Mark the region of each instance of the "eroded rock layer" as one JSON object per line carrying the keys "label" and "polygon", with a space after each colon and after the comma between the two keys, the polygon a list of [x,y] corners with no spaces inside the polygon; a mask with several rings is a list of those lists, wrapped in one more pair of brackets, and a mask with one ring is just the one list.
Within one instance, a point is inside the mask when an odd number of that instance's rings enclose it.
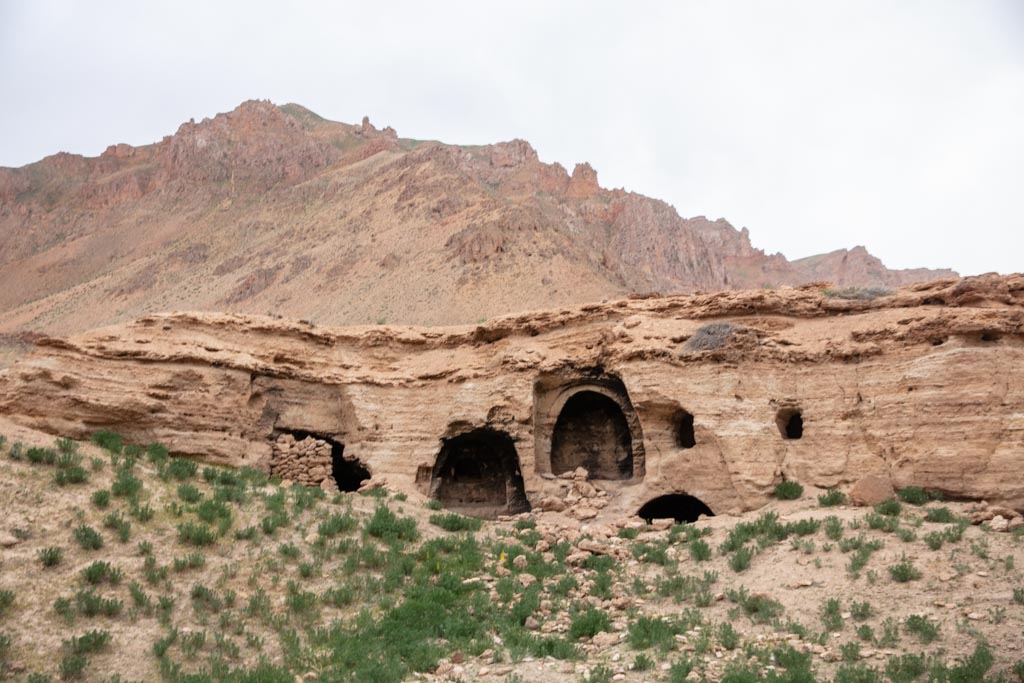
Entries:
{"label": "eroded rock layer", "polygon": [[[269,318],[203,313],[162,314],[66,339],[43,339],[35,352],[0,375],[0,412],[25,425],[78,438],[107,427],[138,441],[160,440],[177,453],[227,465],[298,469],[311,485],[328,473],[351,490],[366,479],[437,497],[448,507],[489,515],[535,507],[564,507],[568,501],[577,517],[635,513],[644,503],[669,494],[686,494],[717,513],[756,508],[783,478],[824,487],[849,486],[868,475],[882,475],[898,487],[913,485],[1024,509],[1024,274],[945,280],[911,286],[871,300],[832,298],[816,286],[620,301],[495,319],[481,325],[444,328],[378,327],[324,328]],[[275,461],[301,444],[305,465]]]}

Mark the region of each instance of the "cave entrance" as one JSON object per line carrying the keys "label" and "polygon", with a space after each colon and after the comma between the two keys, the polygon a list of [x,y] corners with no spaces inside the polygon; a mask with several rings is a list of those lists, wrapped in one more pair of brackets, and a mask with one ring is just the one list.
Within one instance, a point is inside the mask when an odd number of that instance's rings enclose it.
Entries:
{"label": "cave entrance", "polygon": [[650,523],[655,519],[672,519],[678,522],[691,523],[697,521],[700,515],[714,516],[712,510],[704,503],[694,496],[680,493],[674,493],[656,497],[644,504],[637,512],[637,516]]}
{"label": "cave entrance", "polygon": [[694,416],[686,410],[680,408],[675,414],[673,420],[675,427],[675,442],[678,447],[686,449],[693,448],[696,444],[694,426]]}
{"label": "cave entrance", "polygon": [[625,415],[619,405],[609,397],[597,392],[585,390],[571,396],[564,405],[556,422],[552,436],[551,459],[551,469],[554,475],[572,471],[581,466],[585,468],[592,479],[630,479],[633,474],[633,452],[631,431]]}
{"label": "cave entrance", "polygon": [[530,509],[525,490],[517,453],[512,439],[507,433],[487,428],[482,428],[444,440],[433,470],[431,496],[441,502],[445,507],[462,513],[484,518],[493,518],[502,514],[516,514]]}
{"label": "cave entrance", "polygon": [[277,435],[287,434],[293,437],[296,443],[310,438],[330,445],[330,467],[331,477],[341,492],[353,492],[358,491],[363,482],[371,478],[371,473],[365,465],[359,459],[345,456],[344,451],[344,444],[328,435],[300,430],[278,430]]}
{"label": "cave entrance", "polygon": [[776,423],[781,435],[784,439],[791,440],[801,439],[803,432],[803,420],[801,410],[794,408],[789,408],[778,411],[776,418]]}

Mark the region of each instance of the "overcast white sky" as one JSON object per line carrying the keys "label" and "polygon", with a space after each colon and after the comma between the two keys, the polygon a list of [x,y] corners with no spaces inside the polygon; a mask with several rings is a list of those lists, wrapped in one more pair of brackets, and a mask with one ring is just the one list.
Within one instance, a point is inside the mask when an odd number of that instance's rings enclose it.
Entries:
{"label": "overcast white sky", "polygon": [[65,2],[0,0],[0,165],[19,166],[61,150],[96,156],[111,142],[150,143],[174,131],[181,122],[232,109],[247,98],[300,103],[330,119],[356,123],[364,114],[406,136],[469,144],[523,138],[530,141],[545,161],[592,163],[605,187],[621,187],[666,200],[684,216],[705,215],[750,228],[754,245],[793,258],[863,244],[892,267],[952,267],[964,273],[1024,271],[1024,0],[744,2],[366,2]]}

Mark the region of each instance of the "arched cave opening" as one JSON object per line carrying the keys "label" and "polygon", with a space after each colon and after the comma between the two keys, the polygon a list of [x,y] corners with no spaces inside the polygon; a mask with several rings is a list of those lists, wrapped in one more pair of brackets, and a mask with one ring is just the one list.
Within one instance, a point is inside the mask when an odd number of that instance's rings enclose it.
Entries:
{"label": "arched cave opening", "polygon": [[482,428],[444,440],[434,467],[431,494],[447,508],[478,517],[493,518],[501,514],[516,514],[530,509],[519,464],[518,456],[512,438],[507,433],[487,428]]}
{"label": "arched cave opening", "polygon": [[801,411],[797,408],[786,408],[778,411],[776,418],[776,423],[781,435],[784,439],[791,440],[801,439],[803,434],[803,420]]}
{"label": "arched cave opening", "polygon": [[694,415],[683,409],[678,409],[673,417],[675,442],[678,447],[686,449],[692,448],[696,445],[694,428]]}
{"label": "arched cave opening", "polygon": [[556,422],[552,436],[551,469],[554,475],[572,471],[581,466],[587,470],[590,478],[615,480],[632,478],[633,472],[633,459],[632,436],[625,414],[614,400],[598,392],[584,390],[571,396],[564,405]]}
{"label": "arched cave opening", "polygon": [[656,497],[644,504],[636,514],[649,523],[655,519],[673,519],[677,522],[691,523],[697,521],[700,515],[714,516],[713,512],[707,505],[697,498],[688,494],[674,493]]}

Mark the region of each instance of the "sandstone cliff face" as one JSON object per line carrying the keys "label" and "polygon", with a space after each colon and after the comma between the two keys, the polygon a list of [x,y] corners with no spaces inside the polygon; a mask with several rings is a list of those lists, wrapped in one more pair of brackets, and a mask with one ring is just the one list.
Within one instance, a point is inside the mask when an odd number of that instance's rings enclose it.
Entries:
{"label": "sandstone cliff face", "polygon": [[868,302],[827,297],[818,287],[627,300],[500,318],[481,325],[448,328],[380,327],[331,328],[230,314],[181,313],[160,315],[66,339],[43,339],[37,351],[0,375],[0,411],[21,424],[77,438],[106,427],[140,441],[161,440],[175,452],[216,462],[285,471],[281,453],[302,441],[317,460],[301,471],[320,478],[327,469],[327,446],[390,487],[433,495],[451,507],[483,514],[579,501],[574,509],[583,516],[632,514],[652,498],[673,492],[693,495],[717,513],[756,508],[783,478],[824,487],[846,487],[869,474],[883,474],[897,485],[933,488],[953,497],[983,499],[1024,510],[1024,275],[939,281],[905,288]]}
{"label": "sandstone cliff face", "polygon": [[597,172],[584,162],[568,173],[561,165],[542,163],[528,143],[520,140],[480,147],[401,139],[392,129],[330,122],[299,106],[248,101],[230,113],[182,125],[176,133],[148,146],[113,145],[97,159],[61,153],[22,168],[0,171],[0,332],[31,330],[67,334],[164,310],[185,309],[278,314],[330,324],[397,322],[434,325],[470,322],[500,314],[639,294],[705,291],[829,280],[841,285],[887,285],[953,274],[931,271],[896,274],[861,249],[792,262],[751,248],[748,236],[725,222],[681,218],[670,205],[638,194],[600,188]]}

